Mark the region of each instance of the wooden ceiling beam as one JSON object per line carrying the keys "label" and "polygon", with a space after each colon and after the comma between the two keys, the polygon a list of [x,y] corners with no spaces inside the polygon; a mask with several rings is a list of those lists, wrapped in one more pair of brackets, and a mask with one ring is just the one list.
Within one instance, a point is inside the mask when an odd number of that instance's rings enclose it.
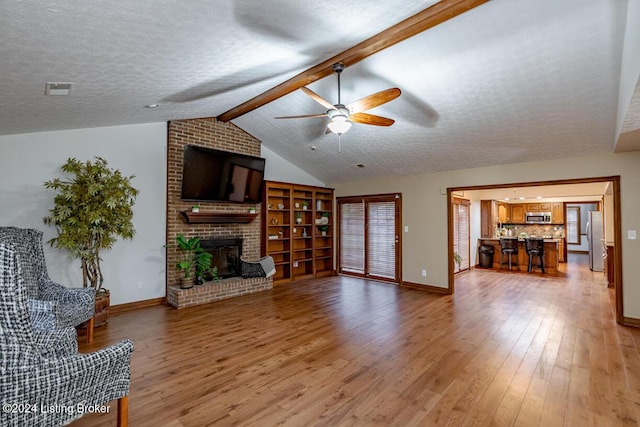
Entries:
{"label": "wooden ceiling beam", "polygon": [[490,0],[441,0],[441,1],[356,45],[302,72],[286,81],[235,107],[218,116],[217,120],[226,122],[238,117],[269,103],[298,89],[333,73],[333,64],[341,62],[348,67],[382,50],[407,39],[478,6]]}

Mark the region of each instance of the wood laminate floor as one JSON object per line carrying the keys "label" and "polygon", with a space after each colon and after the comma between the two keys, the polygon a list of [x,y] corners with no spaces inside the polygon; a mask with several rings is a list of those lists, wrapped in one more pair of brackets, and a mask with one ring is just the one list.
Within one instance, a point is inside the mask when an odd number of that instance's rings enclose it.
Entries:
{"label": "wood laminate floor", "polygon": [[[615,324],[611,289],[607,289],[603,273],[591,273],[586,266],[586,256],[571,255],[563,278],[532,274],[473,270],[456,276],[456,295],[444,296],[341,276],[277,286],[273,291],[181,310],[158,306],[112,316],[108,326],[96,329],[94,344],[80,344],[85,353],[125,338],[134,340],[129,425],[136,426],[280,425],[365,426],[603,426],[638,425],[640,418],[640,331]],[[90,414],[75,422],[74,426],[115,425],[115,412],[105,415]]]}

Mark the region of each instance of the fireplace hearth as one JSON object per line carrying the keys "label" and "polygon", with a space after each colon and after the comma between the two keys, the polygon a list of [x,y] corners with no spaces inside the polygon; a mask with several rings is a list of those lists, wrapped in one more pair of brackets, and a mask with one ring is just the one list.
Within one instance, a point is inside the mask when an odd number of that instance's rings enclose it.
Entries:
{"label": "fireplace hearth", "polygon": [[219,277],[222,279],[240,276],[240,260],[242,253],[242,238],[228,238],[224,239],[216,238],[211,239],[201,239],[201,245],[204,250],[212,255],[211,267],[217,267]]}

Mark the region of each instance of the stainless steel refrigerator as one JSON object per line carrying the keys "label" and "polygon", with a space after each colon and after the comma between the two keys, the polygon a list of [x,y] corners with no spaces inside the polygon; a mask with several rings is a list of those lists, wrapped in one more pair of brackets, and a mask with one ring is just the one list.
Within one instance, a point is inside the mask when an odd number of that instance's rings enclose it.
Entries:
{"label": "stainless steel refrigerator", "polygon": [[602,212],[598,211],[589,211],[586,232],[588,242],[589,262],[589,268],[595,272],[600,272],[604,271],[603,232],[603,219]]}

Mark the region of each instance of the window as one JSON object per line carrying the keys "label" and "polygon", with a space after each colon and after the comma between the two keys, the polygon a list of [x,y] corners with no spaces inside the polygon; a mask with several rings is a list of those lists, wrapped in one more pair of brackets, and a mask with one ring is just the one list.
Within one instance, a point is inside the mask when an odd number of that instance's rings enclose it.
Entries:
{"label": "window", "polygon": [[568,206],[566,214],[566,230],[567,244],[576,245],[581,245],[580,222],[580,207],[574,206]]}
{"label": "window", "polygon": [[364,262],[364,247],[364,232],[365,228],[364,207],[364,201],[358,202],[350,202],[340,203],[339,209],[340,221],[340,243],[339,250],[340,256],[339,263],[341,272],[350,273],[364,274],[365,267]]}
{"label": "window", "polygon": [[454,198],[453,201],[453,214],[454,226],[453,230],[454,252],[460,256],[461,260],[460,266],[454,262],[454,273],[461,271],[468,270],[470,266],[470,202],[464,199]]}

